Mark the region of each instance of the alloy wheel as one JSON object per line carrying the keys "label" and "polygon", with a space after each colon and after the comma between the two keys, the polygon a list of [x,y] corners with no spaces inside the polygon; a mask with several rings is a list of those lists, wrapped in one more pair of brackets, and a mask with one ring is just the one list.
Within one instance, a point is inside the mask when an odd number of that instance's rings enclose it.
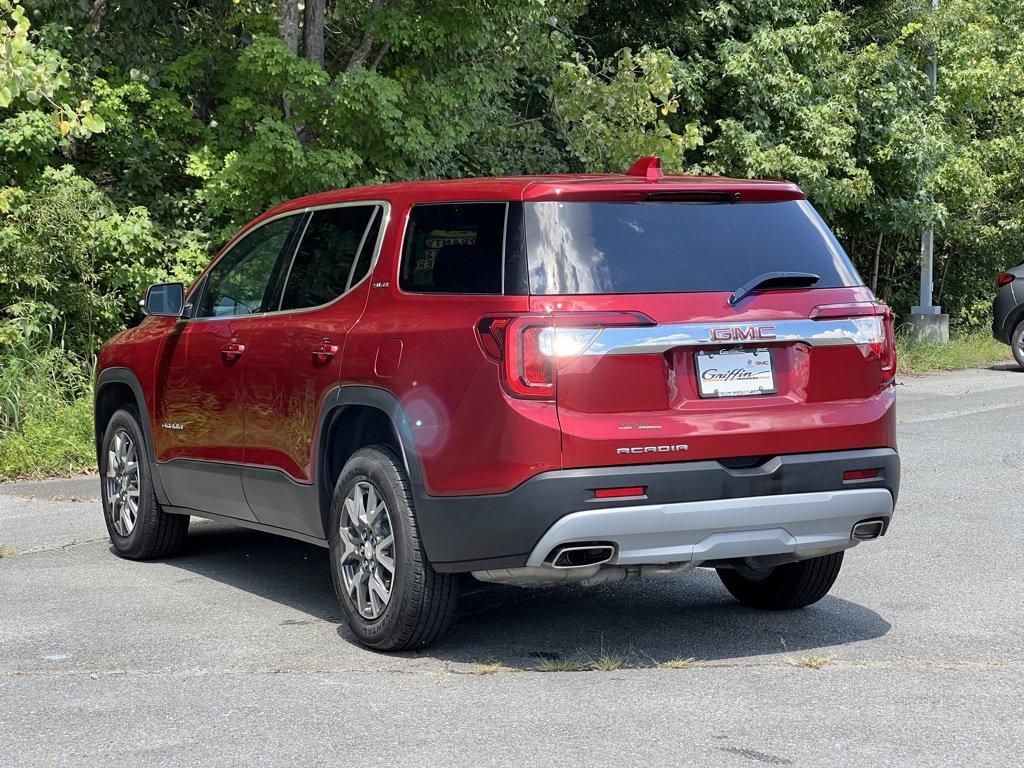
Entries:
{"label": "alloy wheel", "polygon": [[390,601],[395,577],[395,548],[394,531],[387,505],[376,487],[370,481],[360,480],[351,489],[343,502],[344,507],[340,522],[340,539],[343,546],[339,561],[345,592],[363,618],[374,620],[381,616]]}
{"label": "alloy wheel", "polygon": [[140,484],[140,472],[136,446],[130,435],[123,429],[118,429],[112,437],[108,446],[107,466],[105,479],[107,512],[116,531],[122,537],[130,536],[136,524],[139,510]]}

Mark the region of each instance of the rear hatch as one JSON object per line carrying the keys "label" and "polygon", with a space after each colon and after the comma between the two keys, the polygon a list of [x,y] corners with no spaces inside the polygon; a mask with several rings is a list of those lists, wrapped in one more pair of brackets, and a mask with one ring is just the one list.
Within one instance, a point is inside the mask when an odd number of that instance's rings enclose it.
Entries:
{"label": "rear hatch", "polygon": [[518,395],[556,400],[565,468],[691,460],[734,458],[739,469],[779,454],[875,447],[891,444],[891,384],[896,367],[889,310],[876,303],[832,233],[809,204],[794,193],[793,199],[735,203],[731,197],[648,199],[644,201],[530,201],[523,205],[531,316],[517,318],[508,331],[518,351],[508,357],[506,376]]}

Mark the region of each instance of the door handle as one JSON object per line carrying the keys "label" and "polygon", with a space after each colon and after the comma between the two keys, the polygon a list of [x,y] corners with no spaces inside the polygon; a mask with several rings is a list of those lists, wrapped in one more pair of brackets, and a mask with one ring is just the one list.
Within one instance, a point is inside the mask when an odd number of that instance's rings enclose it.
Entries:
{"label": "door handle", "polygon": [[338,345],[331,343],[330,339],[323,339],[321,343],[315,347],[312,354],[316,363],[325,363],[338,353],[339,349]]}
{"label": "door handle", "polygon": [[233,340],[223,347],[221,351],[223,357],[228,361],[233,361],[239,358],[245,350],[245,346]]}

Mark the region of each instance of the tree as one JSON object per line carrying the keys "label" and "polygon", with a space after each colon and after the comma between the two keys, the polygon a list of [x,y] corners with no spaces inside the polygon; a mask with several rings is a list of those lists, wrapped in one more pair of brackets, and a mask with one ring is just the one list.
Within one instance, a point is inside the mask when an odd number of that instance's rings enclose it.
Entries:
{"label": "tree", "polygon": [[279,36],[290,52],[297,55],[299,48],[299,25],[298,0],[277,0],[277,19]]}
{"label": "tree", "polygon": [[303,52],[306,59],[315,64],[323,65],[325,52],[325,26],[326,0],[306,0],[303,27]]}

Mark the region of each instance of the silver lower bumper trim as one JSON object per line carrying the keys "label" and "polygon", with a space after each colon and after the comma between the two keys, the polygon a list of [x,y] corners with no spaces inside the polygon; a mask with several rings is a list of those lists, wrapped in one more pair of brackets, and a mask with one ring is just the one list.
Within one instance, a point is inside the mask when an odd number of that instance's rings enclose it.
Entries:
{"label": "silver lower bumper trim", "polygon": [[541,566],[555,547],[573,542],[610,542],[616,545],[616,556],[609,564],[626,565],[691,562],[785,554],[808,557],[849,547],[858,542],[852,538],[852,528],[856,523],[869,518],[892,518],[893,500],[889,490],[874,488],[652,505],[645,505],[578,511],[559,519],[540,540],[527,560],[527,566]]}

